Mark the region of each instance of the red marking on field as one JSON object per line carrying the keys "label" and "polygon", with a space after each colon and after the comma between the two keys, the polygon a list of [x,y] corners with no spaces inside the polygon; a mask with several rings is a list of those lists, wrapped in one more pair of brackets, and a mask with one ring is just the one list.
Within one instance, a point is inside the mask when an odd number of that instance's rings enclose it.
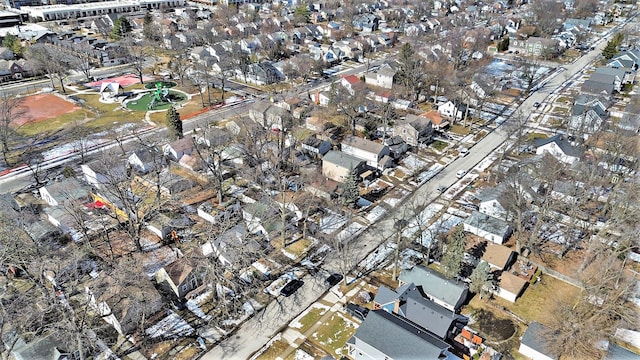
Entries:
{"label": "red marking on field", "polygon": [[72,103],[52,94],[38,94],[22,98],[21,106],[23,106],[26,110],[24,115],[17,117],[12,121],[12,125],[19,126],[29,122],[35,122],[53,118],[80,109],[80,108]]}
{"label": "red marking on field", "polygon": [[[104,79],[86,84],[87,86],[97,88],[99,89],[103,83],[110,83],[115,82],[119,83],[122,87],[126,87],[135,84],[140,83],[139,79],[136,75],[132,74],[126,75]],[[144,81],[152,80],[152,78],[147,77],[143,76]]]}

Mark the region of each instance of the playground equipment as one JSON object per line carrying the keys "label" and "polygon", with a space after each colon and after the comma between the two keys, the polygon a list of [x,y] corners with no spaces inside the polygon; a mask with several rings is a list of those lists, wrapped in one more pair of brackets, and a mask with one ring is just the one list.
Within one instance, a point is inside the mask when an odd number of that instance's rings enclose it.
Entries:
{"label": "playground equipment", "polygon": [[157,82],[155,85],[156,89],[153,93],[153,97],[150,102],[148,106],[148,110],[153,110],[156,105],[167,103],[173,103],[169,97],[169,90],[165,88],[163,82]]}

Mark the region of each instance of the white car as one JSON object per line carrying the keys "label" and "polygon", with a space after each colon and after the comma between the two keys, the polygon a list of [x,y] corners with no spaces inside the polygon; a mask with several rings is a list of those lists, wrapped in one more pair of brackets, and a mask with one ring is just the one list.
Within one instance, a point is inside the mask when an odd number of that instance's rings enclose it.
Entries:
{"label": "white car", "polygon": [[456,177],[459,179],[463,177],[467,174],[467,171],[465,170],[460,170],[456,173]]}

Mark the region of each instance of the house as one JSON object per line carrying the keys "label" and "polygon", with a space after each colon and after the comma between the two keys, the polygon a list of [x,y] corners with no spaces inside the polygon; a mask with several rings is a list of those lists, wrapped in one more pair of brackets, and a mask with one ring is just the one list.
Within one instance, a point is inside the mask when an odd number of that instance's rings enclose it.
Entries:
{"label": "house", "polygon": [[354,335],[347,341],[348,355],[355,360],[416,359],[446,359],[452,356],[449,352],[449,345],[427,331],[422,331],[418,326],[403,318],[383,310],[375,310],[369,312],[367,316]]}
{"label": "house", "polygon": [[106,163],[98,159],[98,160],[90,162],[86,164],[81,164],[80,167],[83,174],[84,181],[98,190],[106,190],[107,187],[113,186],[122,182],[129,178],[129,175],[125,163],[118,162],[115,164]]}
{"label": "house", "polygon": [[559,51],[559,43],[557,39],[551,39],[536,37],[530,37],[524,40],[516,39],[511,40],[509,44],[509,49],[522,55],[540,57],[551,57],[556,55]]}
{"label": "house", "polygon": [[251,235],[244,224],[239,224],[234,226],[212,240],[202,245],[202,249],[203,255],[208,256],[212,254],[223,266],[237,267],[237,265],[249,263],[251,259],[246,258],[251,254],[260,254],[265,248],[257,241],[256,237]]}
{"label": "house", "polygon": [[452,101],[448,101],[444,103],[439,105],[438,105],[437,109],[440,114],[445,117],[456,120],[461,120],[465,113],[465,107],[461,104],[457,104]]}
{"label": "house", "polygon": [[600,97],[594,97],[581,94],[575,100],[572,109],[571,117],[569,121],[569,129],[576,132],[579,134],[592,134],[601,128],[604,121],[609,116],[608,107],[609,102]]}
{"label": "house", "polygon": [[332,146],[331,143],[325,140],[321,140],[314,136],[309,136],[303,141],[301,146],[303,150],[315,157],[323,156],[324,155],[331,150]]}
{"label": "house", "polygon": [[512,230],[510,225],[505,221],[495,217],[476,211],[475,211],[463,222],[464,230],[494,243],[501,244],[508,239]]}
{"label": "house", "polygon": [[636,71],[640,65],[640,49],[633,49],[619,53],[612,58],[611,58],[607,64],[608,67],[626,69]]}
{"label": "house", "polygon": [[271,103],[268,101],[260,101],[253,104],[249,110],[248,114],[251,119],[261,126],[265,127],[266,111],[271,107]]}
{"label": "house", "polygon": [[352,24],[356,30],[360,30],[364,33],[370,33],[378,30],[379,24],[379,17],[369,13],[365,13],[367,14],[358,15],[353,19]]}
{"label": "house", "polygon": [[422,295],[422,289],[411,283],[399,287],[395,291],[382,286],[379,288],[378,293],[374,299],[374,310],[379,309],[401,316],[435,335],[440,339],[445,340],[455,338],[456,324],[465,324],[468,320],[464,316],[455,314],[455,313],[439,305]]}
{"label": "house", "polygon": [[413,268],[401,271],[399,278],[400,287],[401,285],[413,283],[421,288],[425,296],[439,305],[453,312],[457,313],[460,308],[467,298],[468,292],[468,287],[463,283],[448,279],[431,269],[420,266],[414,266]]}
{"label": "house", "polygon": [[559,134],[549,138],[545,139],[538,138],[534,140],[533,144],[536,149],[536,154],[541,155],[546,153],[551,155],[559,161],[568,164],[572,164],[580,158],[582,154],[581,149],[571,144],[567,138],[563,135]]}
{"label": "house", "polygon": [[384,145],[389,146],[390,154],[393,159],[397,159],[401,157],[401,156],[408,151],[408,146],[406,142],[399,136],[392,136],[383,140]]}
{"label": "house", "polygon": [[607,348],[607,352],[603,360],[640,360],[640,355],[625,348],[617,344],[612,344],[610,343]]}
{"label": "house", "polygon": [[13,59],[15,55],[14,55],[13,51],[5,47],[0,47],[0,59],[5,60],[11,60]]}
{"label": "house", "polygon": [[497,187],[489,187],[482,190],[477,196],[480,201],[478,210],[480,212],[496,218],[508,220],[509,218],[508,210],[508,205],[503,197],[504,187],[499,186]]}
{"label": "house", "polygon": [[392,129],[393,136],[399,136],[409,145],[415,147],[421,144],[427,144],[432,140],[433,132],[433,126],[430,120],[424,117],[411,114],[407,114],[404,120],[400,120],[395,123]]}
{"label": "house", "polygon": [[152,149],[144,148],[140,148],[135,151],[128,158],[128,163],[132,168],[140,173],[145,174],[153,170],[162,165],[162,156],[156,150]]}
{"label": "house", "polygon": [[272,63],[264,61],[266,62],[250,64],[246,76],[246,81],[252,83],[259,85],[265,85],[272,84],[278,82],[280,78],[278,70],[274,67]]}
{"label": "house", "polygon": [[291,117],[289,112],[285,109],[281,107],[277,106],[271,106],[264,112],[264,127],[270,130],[288,131],[291,126]]}
{"label": "house", "polygon": [[[252,234],[258,234],[268,239],[269,239],[271,234],[278,234],[275,236],[280,236],[282,230],[283,224],[281,217],[282,211],[288,212],[277,203],[270,198],[263,198],[258,201],[246,204],[242,208],[242,216],[248,231]],[[288,223],[283,226],[288,226]]]}
{"label": "house", "polygon": [[59,360],[64,360],[71,359],[74,355],[70,352],[65,351],[64,343],[65,345],[64,339],[60,338],[58,333],[54,332],[43,336],[37,336],[31,341],[27,343],[21,338],[17,340],[11,351],[12,358],[16,360],[29,360],[36,359]]}
{"label": "house", "polygon": [[237,137],[242,135],[243,136],[249,134],[254,134],[259,128],[257,123],[251,119],[246,117],[235,117],[230,119],[225,123],[225,127],[229,132],[233,136]]}
{"label": "house", "polygon": [[498,277],[498,283],[495,295],[511,302],[515,302],[517,298],[521,295],[528,283],[524,278],[515,275],[510,272],[506,271],[502,271]]}
{"label": "house", "polygon": [[520,346],[518,351],[523,355],[533,360],[553,360],[558,358],[558,356],[550,350],[544,339],[548,338],[548,336],[544,336],[551,330],[537,322],[531,321],[521,340]]}
{"label": "house", "polygon": [[359,158],[340,151],[330,151],[324,155],[322,159],[322,175],[327,178],[341,183],[348,177],[350,172],[354,174],[354,176],[359,176],[364,170],[366,162]]}
{"label": "house", "polygon": [[376,70],[365,74],[365,83],[367,84],[389,89],[393,87],[394,80],[397,70],[390,65],[385,63]]}
{"label": "house", "polygon": [[89,190],[74,178],[66,178],[60,181],[55,181],[39,188],[39,193],[41,197],[49,206],[54,207],[56,206],[80,204],[90,201]]}
{"label": "house", "polygon": [[516,253],[510,249],[505,246],[493,243],[494,242],[485,242],[485,249],[480,260],[488,262],[491,268],[502,271],[510,266],[514,262],[516,257]]}
{"label": "house", "polygon": [[346,88],[351,95],[354,95],[356,90],[361,83],[360,79],[355,75],[344,75],[340,82],[342,86]]}
{"label": "house", "polygon": [[329,104],[331,97],[331,93],[328,91],[323,91],[321,92],[318,90],[314,93],[309,94],[310,99],[316,104],[319,105],[326,106]]}
{"label": "house", "polygon": [[341,151],[346,154],[350,155],[365,161],[368,166],[374,168],[383,170],[388,165],[383,162],[384,157],[390,154],[388,146],[381,144],[355,136],[349,136],[343,140],[341,144]]}
{"label": "house", "polygon": [[194,155],[194,139],[191,137],[186,137],[176,140],[163,146],[163,150],[164,154],[170,156],[173,161],[179,161],[185,154],[190,156]]}
{"label": "house", "polygon": [[449,125],[449,122],[443,118],[439,111],[433,110],[427,112],[426,113],[420,114],[420,116],[429,119],[435,131],[436,130],[441,130],[445,128]]}
{"label": "house", "polygon": [[187,255],[166,266],[159,270],[155,275],[156,282],[160,285],[166,287],[174,295],[181,300],[189,297],[191,291],[198,290],[198,288],[205,284],[204,279],[205,274],[203,269],[198,269],[196,264]]}

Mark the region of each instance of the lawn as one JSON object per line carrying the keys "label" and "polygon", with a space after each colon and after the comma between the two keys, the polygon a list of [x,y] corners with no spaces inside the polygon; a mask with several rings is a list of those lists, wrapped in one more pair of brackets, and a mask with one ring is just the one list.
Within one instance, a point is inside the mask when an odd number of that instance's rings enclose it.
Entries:
{"label": "lawn", "polygon": [[256,358],[258,360],[275,360],[289,347],[288,343],[282,340],[278,340],[273,342],[270,347]]}
{"label": "lawn", "polygon": [[460,135],[468,135],[470,132],[470,127],[467,127],[457,124],[450,126],[450,131],[453,133]]}
{"label": "lawn", "polygon": [[531,133],[527,135],[527,141],[532,141],[536,139],[544,139],[548,137],[544,134],[540,133]]}
{"label": "lawn", "polygon": [[81,122],[88,118],[95,116],[95,114],[86,109],[81,109],[73,112],[61,115],[51,119],[27,123],[23,125],[19,128],[19,132],[24,135],[29,136],[45,133],[52,133],[63,129],[67,129],[71,127],[71,125]]}
{"label": "lawn", "polygon": [[322,316],[327,310],[326,308],[322,307],[323,308],[315,307],[308,311],[306,315],[298,320],[298,321],[302,326],[297,330],[303,334],[313,326]]}
{"label": "lawn", "polygon": [[434,149],[441,152],[442,151],[449,145],[448,143],[443,141],[437,140],[435,140],[431,145]]}
{"label": "lawn", "polygon": [[310,239],[301,239],[285,247],[285,251],[294,255],[298,256],[298,257],[304,254],[308,250],[310,245],[312,244],[312,240]]}
{"label": "lawn", "polygon": [[320,328],[311,336],[311,340],[330,354],[336,356],[336,354],[338,359],[342,353],[346,353],[343,348],[345,347],[347,341],[356,331],[355,325],[338,314],[334,314],[329,320],[328,322],[322,324]]}
{"label": "lawn", "polygon": [[487,135],[487,132],[485,131],[481,131],[474,136],[474,141],[477,142],[479,141]]}

